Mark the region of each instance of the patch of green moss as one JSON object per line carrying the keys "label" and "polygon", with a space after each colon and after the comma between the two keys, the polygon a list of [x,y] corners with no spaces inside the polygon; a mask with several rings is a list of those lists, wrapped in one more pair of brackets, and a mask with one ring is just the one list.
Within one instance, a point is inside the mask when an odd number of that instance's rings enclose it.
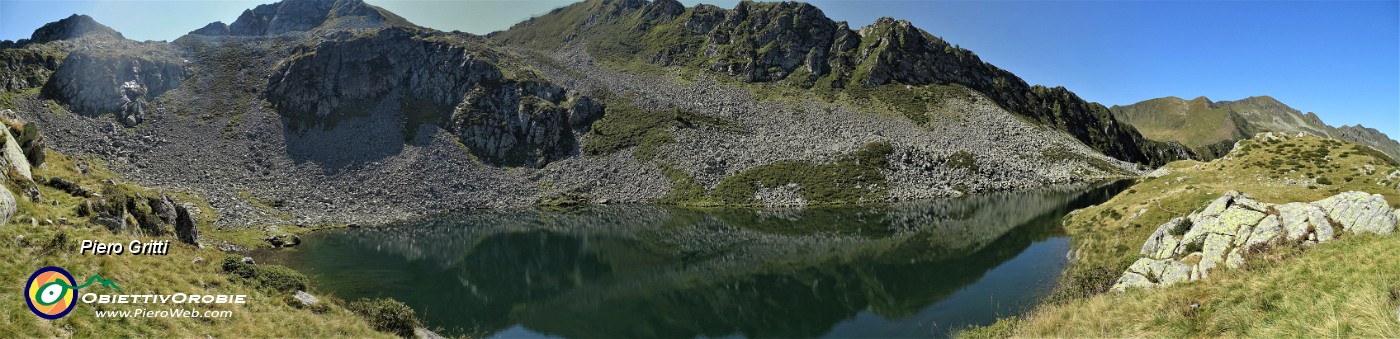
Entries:
{"label": "patch of green moss", "polygon": [[946,165],[951,168],[964,170],[970,173],[978,172],[980,168],[975,159],[974,155],[965,151],[959,150],[950,155],[947,160]]}
{"label": "patch of green moss", "polygon": [[601,155],[610,154],[629,147],[637,146],[633,154],[639,159],[648,160],[653,159],[660,146],[674,142],[674,138],[669,131],[673,128],[695,128],[703,126],[730,131],[739,131],[740,127],[736,122],[710,117],[678,109],[659,111],[646,111],[624,103],[626,99],[608,100],[603,117],[594,123],[582,145],[583,153],[590,155]]}
{"label": "patch of green moss", "polygon": [[703,185],[696,183],[693,177],[683,171],[664,164],[659,166],[664,175],[672,182],[672,191],[658,201],[663,204],[687,206],[700,207],[716,206],[720,204],[712,199]]}
{"label": "patch of green moss", "polygon": [[752,198],[760,188],[777,188],[793,185],[809,205],[852,204],[879,202],[889,190],[881,170],[889,168],[887,156],[894,150],[888,142],[877,142],[866,145],[864,149],[853,154],[842,156],[832,163],[820,164],[804,161],[784,161],[755,167],[721,180],[714,190],[712,197],[725,205],[747,206],[759,204]]}
{"label": "patch of green moss", "polygon": [[1053,146],[1042,150],[1041,155],[1043,159],[1052,162],[1060,162],[1071,161],[1087,163],[1094,168],[1106,173],[1115,174],[1128,174],[1123,170],[1117,167],[1105,160],[1074,152],[1067,147],[1061,144],[1057,144]]}
{"label": "patch of green moss", "polygon": [[306,290],[309,283],[309,278],[303,274],[284,266],[276,265],[261,265],[242,262],[241,256],[229,254],[225,257],[221,264],[223,271],[237,277],[237,281],[256,287],[276,292],[289,293],[301,290]]}

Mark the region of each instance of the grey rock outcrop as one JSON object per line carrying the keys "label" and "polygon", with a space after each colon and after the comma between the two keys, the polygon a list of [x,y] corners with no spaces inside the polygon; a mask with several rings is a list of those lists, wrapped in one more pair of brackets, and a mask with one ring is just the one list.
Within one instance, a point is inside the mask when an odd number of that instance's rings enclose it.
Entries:
{"label": "grey rock outcrop", "polygon": [[185,77],[184,63],[168,45],[127,42],[128,46],[109,49],[75,51],[67,56],[45,87],[45,92],[66,103],[73,112],[89,116],[111,113],[125,126],[132,127],[144,121],[148,102],[170,89],[177,88]]}
{"label": "grey rock outcrop", "polygon": [[43,86],[48,80],[62,59],[62,55],[58,54],[26,49],[10,49],[5,53],[0,53],[0,65],[6,65],[6,67],[0,67],[0,90],[7,91],[17,91],[23,89]]}
{"label": "grey rock outcrop", "polygon": [[8,224],[9,220],[17,212],[17,202],[15,196],[8,188],[3,185],[0,185],[0,225]]}
{"label": "grey rock outcrop", "polygon": [[500,61],[496,55],[468,50],[464,45],[432,40],[449,38],[437,33],[424,33],[410,29],[384,29],[372,36],[338,35],[337,39],[304,48],[304,56],[290,59],[269,78],[267,96],[282,114],[290,118],[297,129],[331,126],[339,121],[356,117],[354,107],[390,107],[402,117],[406,134],[424,125],[438,125],[452,132],[477,156],[494,165],[538,167],[578,152],[575,132],[585,131],[590,124],[602,115],[603,106],[590,99],[548,82],[536,80],[517,81],[508,78],[497,65]]}
{"label": "grey rock outcrop", "polygon": [[303,291],[297,290],[291,297],[298,302],[300,307],[308,307],[316,305],[320,302],[319,298],[312,295]]}
{"label": "grey rock outcrop", "polygon": [[19,176],[19,177],[9,179],[31,186],[33,182],[32,169],[27,157],[25,156],[20,144],[8,128],[0,126],[0,142],[5,143],[1,146],[0,153],[0,167],[4,168],[7,174],[12,173]]}
{"label": "grey rock outcrop", "polygon": [[1140,254],[1144,256],[1125,271],[1111,289],[1121,291],[1127,288],[1165,286],[1180,282],[1204,279],[1221,266],[1236,268],[1243,264],[1246,257],[1267,247],[1292,243],[1310,245],[1332,240],[1342,236],[1344,232],[1352,234],[1371,233],[1385,235],[1394,233],[1400,214],[1391,210],[1382,196],[1360,192],[1346,192],[1311,203],[1270,204],[1258,201],[1236,191],[1229,191],[1202,209],[1185,217],[1176,218],[1159,226],[1142,247]]}
{"label": "grey rock outcrop", "polygon": [[185,204],[175,205],[174,207],[176,215],[175,220],[174,227],[176,235],[179,240],[188,244],[198,244],[199,234],[196,222],[194,218],[189,211],[193,206],[190,202]]}

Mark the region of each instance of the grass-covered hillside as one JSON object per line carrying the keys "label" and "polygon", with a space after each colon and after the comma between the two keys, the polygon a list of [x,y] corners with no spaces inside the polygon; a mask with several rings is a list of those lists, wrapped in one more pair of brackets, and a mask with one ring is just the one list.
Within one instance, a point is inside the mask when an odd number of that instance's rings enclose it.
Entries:
{"label": "grass-covered hillside", "polygon": [[1064,223],[1072,238],[1073,260],[1052,300],[1026,315],[1004,319],[994,325],[962,333],[966,336],[1202,336],[1272,336],[1283,335],[1392,337],[1400,335],[1400,274],[1400,238],[1389,236],[1351,236],[1309,247],[1279,246],[1253,256],[1240,270],[1224,270],[1204,280],[1155,289],[1131,289],[1123,293],[1107,292],[1116,278],[1139,257],[1139,249],[1159,224],[1195,211],[1225,192],[1236,190],[1267,203],[1310,202],[1342,192],[1359,191],[1382,195],[1392,208],[1400,207],[1400,170],[1395,161],[1371,148],[1347,142],[1316,137],[1263,134],[1246,141],[1224,157],[1210,162],[1178,161],[1149,176],[1107,203],[1073,212]]}
{"label": "grass-covered hillside", "polygon": [[[188,337],[322,337],[326,336],[387,337],[395,332],[413,334],[412,311],[392,301],[347,303],[325,294],[317,305],[302,306],[290,296],[298,290],[318,292],[309,286],[307,277],[280,265],[242,264],[241,255],[229,254],[215,248],[230,245],[247,247],[266,246],[261,239],[266,235],[255,229],[221,230],[212,226],[217,214],[199,195],[173,190],[156,190],[126,183],[99,161],[91,158],[74,158],[49,150],[32,168],[33,182],[9,169],[1,179],[13,196],[14,213],[0,230],[0,275],[7,297],[0,299],[0,333],[16,337],[123,336]],[[90,275],[98,274],[114,282],[121,291],[95,285],[82,289],[82,293],[113,294],[247,294],[246,305],[184,305],[178,304],[120,305],[79,304],[65,317],[49,321],[32,314],[22,297],[24,284],[32,272],[44,266],[57,266],[68,270],[81,285]],[[155,217],[143,201],[164,195],[179,202],[193,203],[203,246],[182,243],[168,226],[147,218]],[[170,241],[169,255],[104,255],[78,254],[83,240],[126,245],[132,241]],[[148,309],[161,310],[173,308],[200,311],[233,311],[229,318],[98,318],[95,311]],[[104,217],[103,205],[135,207],[123,211],[122,228],[99,224],[95,219]],[[5,163],[29,162],[21,158],[7,157]],[[38,199],[32,201],[28,192],[38,191]]]}
{"label": "grass-covered hillside", "polygon": [[1213,107],[1209,99],[1202,96],[1188,101],[1174,96],[1149,100],[1126,106],[1114,106],[1110,108],[1116,118],[1135,127],[1148,139],[1163,141],[1177,141],[1190,148],[1197,154],[1218,154],[1227,152],[1235,141],[1248,137],[1247,125],[1237,114],[1227,108]]}
{"label": "grass-covered hillside", "polygon": [[1270,132],[1288,134],[1302,133],[1354,142],[1375,148],[1393,158],[1400,158],[1400,144],[1385,135],[1360,125],[1333,127],[1323,122],[1318,115],[1311,112],[1304,113],[1268,96],[1255,96],[1238,100],[1213,102],[1204,96],[1189,100],[1176,97],[1167,97],[1152,99],[1125,106],[1114,106],[1109,109],[1117,119],[1136,128],[1148,139],[1159,141],[1176,141],[1192,149],[1201,159],[1210,160],[1229,152],[1234,143],[1259,133]]}

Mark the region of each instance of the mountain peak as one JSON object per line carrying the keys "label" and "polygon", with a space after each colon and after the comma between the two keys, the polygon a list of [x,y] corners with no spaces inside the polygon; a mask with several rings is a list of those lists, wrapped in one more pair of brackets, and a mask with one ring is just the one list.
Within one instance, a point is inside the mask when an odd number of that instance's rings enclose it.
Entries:
{"label": "mountain peak", "polygon": [[120,39],[124,39],[122,34],[109,27],[99,23],[89,16],[85,15],[74,14],[66,18],[46,24],[33,32],[31,36],[30,43],[44,43],[53,41],[73,39],[89,35],[94,35],[105,36]]}
{"label": "mountain peak", "polygon": [[377,28],[398,26],[417,27],[403,18],[384,9],[364,3],[362,0],[284,0],[276,3],[260,5],[251,9],[247,9],[231,24],[226,25],[221,22],[214,22],[189,34],[216,36],[224,35],[243,36],[276,35],[291,32],[327,29]]}

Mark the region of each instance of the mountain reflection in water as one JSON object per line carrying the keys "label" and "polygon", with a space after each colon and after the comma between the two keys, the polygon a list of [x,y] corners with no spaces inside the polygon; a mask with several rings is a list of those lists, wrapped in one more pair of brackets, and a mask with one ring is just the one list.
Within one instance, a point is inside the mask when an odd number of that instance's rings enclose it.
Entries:
{"label": "mountain reflection in water", "polygon": [[574,337],[681,337],[742,335],[750,337],[881,336],[941,336],[970,324],[985,324],[1031,307],[1056,279],[1064,264],[1067,245],[1058,220],[1069,211],[1105,201],[1128,185],[1121,182],[1090,187],[1055,188],[1029,192],[987,194],[954,199],[901,203],[885,206],[814,208],[803,210],[692,210],[647,206],[603,206],[568,212],[517,211],[462,214],[401,223],[378,228],[333,230],[310,235],[299,249],[264,253],[269,261],[288,265],[311,275],[317,287],[345,299],[390,296],[411,305],[431,327],[446,329],[447,334],[523,334]]}

